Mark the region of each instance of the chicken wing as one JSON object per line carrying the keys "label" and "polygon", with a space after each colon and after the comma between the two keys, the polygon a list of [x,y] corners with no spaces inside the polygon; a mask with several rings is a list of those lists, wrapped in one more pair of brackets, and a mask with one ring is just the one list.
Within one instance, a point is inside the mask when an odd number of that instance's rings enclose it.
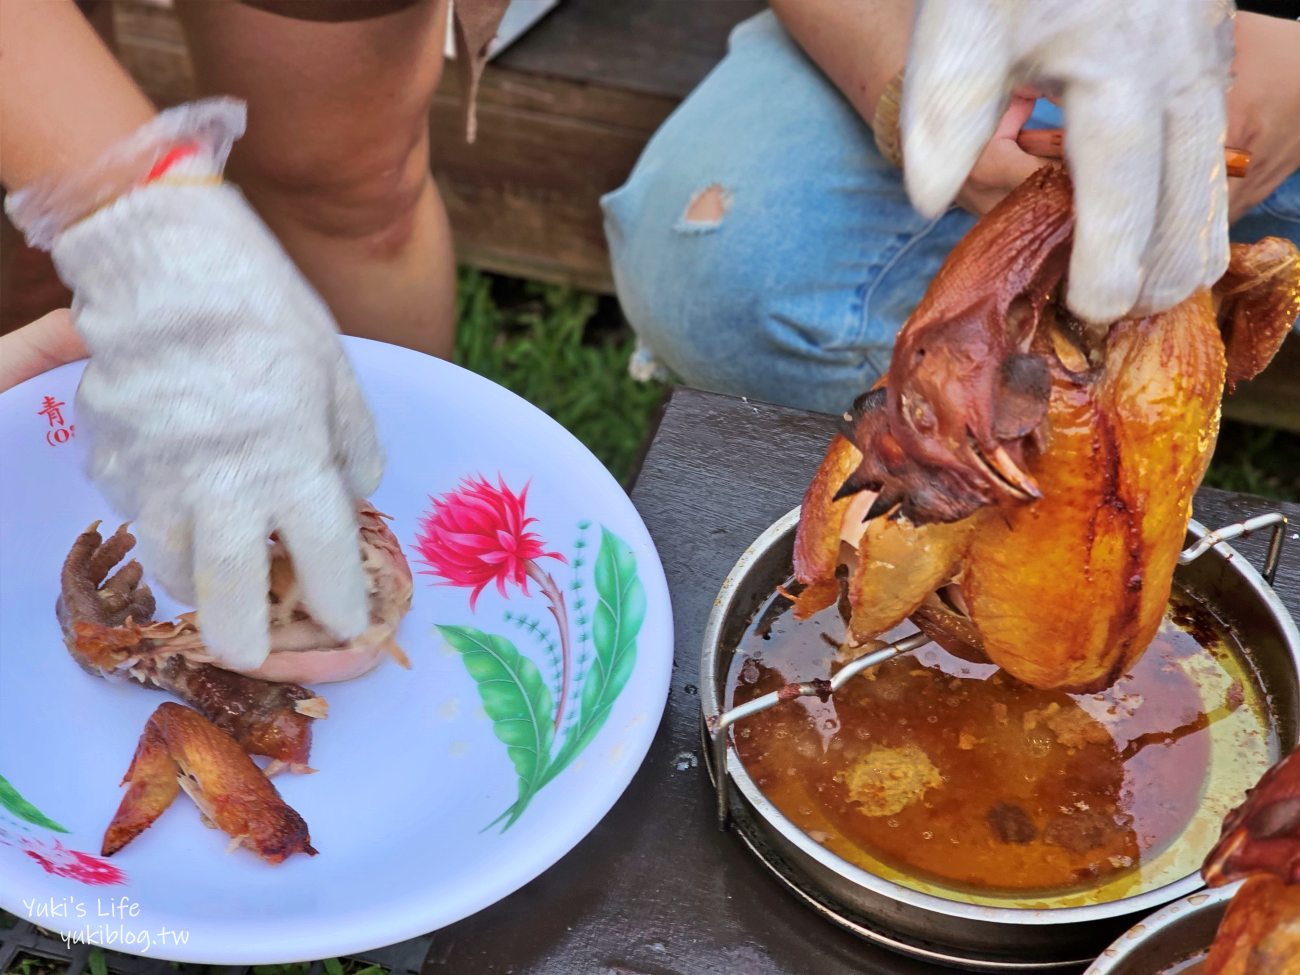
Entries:
{"label": "chicken wing", "polygon": [[274,786],[234,739],[192,709],[170,702],[162,703],[149,718],[123,782],[129,788],[103,838],[102,855],[111,857],[156,821],[183,789],[198,805],[208,823],[230,835],[234,846],[247,846],[268,863],[276,864],[296,852],[316,855],[303,818],[285,803]]}
{"label": "chicken wing", "polygon": [[1205,861],[1202,873],[1210,887],[1245,880],[1230,902],[1206,962],[1205,975],[1300,975],[1300,748],[1266,772],[1244,802],[1225,819],[1222,836]]}

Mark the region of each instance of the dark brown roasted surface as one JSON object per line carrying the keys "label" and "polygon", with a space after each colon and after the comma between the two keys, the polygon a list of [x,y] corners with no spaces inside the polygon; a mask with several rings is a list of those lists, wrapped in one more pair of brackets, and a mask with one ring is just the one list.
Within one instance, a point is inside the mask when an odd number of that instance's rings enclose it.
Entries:
{"label": "dark brown roasted surface", "polygon": [[315,855],[303,817],[286,804],[264,772],[255,765],[237,741],[193,709],[165,701],[150,715],[122,784],[128,788],[103,839],[102,854],[108,856],[118,852],[152,824],[170,806],[182,789],[192,798],[209,824],[225,832],[236,846],[246,846],[269,863],[278,863],[297,852]]}
{"label": "dark brown roasted surface", "polygon": [[1202,873],[1210,887],[1245,879],[1245,884],[1234,894],[1219,928],[1205,966],[1205,975],[1300,975],[1300,749],[1295,750],[1265,774],[1244,802],[1226,818],[1220,840],[1206,859]]}
{"label": "dark brown roasted surface", "polygon": [[1062,170],[1042,170],[981,221],[950,256],[899,337],[885,388],[864,395],[850,412],[805,495],[795,554],[801,613],[808,615],[837,598],[836,568],[849,565],[853,641],[864,643],[916,611],[936,589],[948,585],[952,603],[967,618],[987,657],[1024,682],[1041,688],[1092,692],[1113,683],[1149,645],[1163,615],[1196,488],[1213,453],[1224,383],[1251,377],[1268,362],[1300,311],[1300,255],[1289,241],[1269,238],[1253,245],[1233,245],[1230,269],[1213,291],[1201,291],[1162,315],[1123,320],[1104,330],[1082,328],[1058,302],[1070,239],[1070,183]]}
{"label": "dark brown roasted surface", "polygon": [[264,755],[301,770],[309,761],[313,720],[328,713],[325,701],[303,687],[266,681],[226,671],[206,663],[194,663],[185,656],[184,624],[154,622],[155,601],[138,562],[131,560],[118,567],[136,543],[124,525],[105,541],[94,524],[79,536],[63,566],[57,613],[70,654],[85,671],[98,676],[125,676],[145,686],[176,694],[233,737],[250,753]]}

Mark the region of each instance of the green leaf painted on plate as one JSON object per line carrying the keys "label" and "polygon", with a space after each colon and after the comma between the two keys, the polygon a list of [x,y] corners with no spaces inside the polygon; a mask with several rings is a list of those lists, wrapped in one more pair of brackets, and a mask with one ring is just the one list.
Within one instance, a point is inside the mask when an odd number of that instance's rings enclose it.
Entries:
{"label": "green leaf painted on plate", "polygon": [[646,602],[644,589],[638,577],[635,556],[630,545],[602,526],[601,546],[594,567],[594,583],[599,599],[591,618],[593,658],[582,684],[579,717],[555,759],[546,772],[546,781],[550,781],[572,762],[598,734],[634,669],[636,658],[636,640],[645,616]]}
{"label": "green leaf painted on plate", "polygon": [[469,674],[476,683],[485,712],[493,724],[496,736],[505,744],[518,776],[518,799],[492,826],[504,819],[503,831],[516,821],[543,783],[553,741],[553,697],[537,666],[521,654],[509,640],[466,626],[441,626],[437,629],[460,655]]}
{"label": "green leaf painted on plate", "polygon": [[33,824],[61,833],[68,833],[69,830],[45,816],[42,812],[24,798],[4,777],[0,774],[0,805],[14,815]]}

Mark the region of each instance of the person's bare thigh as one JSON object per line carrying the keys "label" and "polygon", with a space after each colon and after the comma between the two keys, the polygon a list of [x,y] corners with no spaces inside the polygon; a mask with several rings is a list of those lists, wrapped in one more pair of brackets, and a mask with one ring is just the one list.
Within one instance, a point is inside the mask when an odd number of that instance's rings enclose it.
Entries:
{"label": "person's bare thigh", "polygon": [[[256,4],[294,12],[294,18],[231,0],[180,0],[201,92],[242,97],[249,105],[248,132],[236,145],[228,171],[329,305],[344,332],[398,344],[441,357],[451,355],[454,332],[454,260],[447,217],[429,169],[429,109],[442,69],[447,9],[444,0],[251,0]],[[334,14],[349,9],[369,14],[381,8],[383,15],[341,22],[302,20],[305,15]]]}
{"label": "person's bare thigh", "polygon": [[[249,178],[257,190],[275,192],[277,207],[292,207],[296,198],[310,211],[295,215],[324,231],[350,237],[395,233],[391,218],[412,205],[427,176],[427,113],[442,70],[445,33],[446,0],[426,0],[380,17],[340,22],[313,21],[278,15],[232,0],[185,0],[179,5],[202,89],[245,98],[249,104],[248,134],[237,144],[230,167],[233,179]],[[308,0],[295,6],[327,6],[335,0]]]}

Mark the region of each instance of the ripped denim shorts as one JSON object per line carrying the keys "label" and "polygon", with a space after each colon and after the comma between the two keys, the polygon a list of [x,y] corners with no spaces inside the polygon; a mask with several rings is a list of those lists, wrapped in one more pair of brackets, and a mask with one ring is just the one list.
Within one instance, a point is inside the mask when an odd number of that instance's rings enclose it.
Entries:
{"label": "ripped denim shorts", "polygon": [[[825,412],[841,412],[887,368],[895,335],[949,252],[975,219],[957,208],[932,221],[911,210],[898,171],[881,157],[863,120],[767,11],[736,26],[725,58],[654,135],[625,185],[602,200],[618,295],[641,344],[634,366],[660,365],[681,381],[697,387]],[[1269,234],[1300,240],[1300,172],[1233,227],[1233,239],[1252,241]],[[1041,101],[1029,125],[1055,128],[1061,122],[1054,106]]]}

